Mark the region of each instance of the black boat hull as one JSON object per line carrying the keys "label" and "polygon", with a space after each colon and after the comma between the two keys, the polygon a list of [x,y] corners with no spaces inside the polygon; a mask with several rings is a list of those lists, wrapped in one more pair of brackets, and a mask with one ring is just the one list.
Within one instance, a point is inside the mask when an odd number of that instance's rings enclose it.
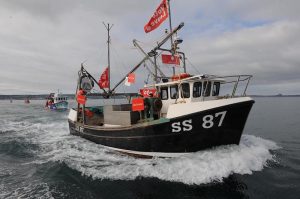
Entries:
{"label": "black boat hull", "polygon": [[[69,128],[71,134],[80,136],[86,139],[121,152],[132,154],[150,156],[169,156],[165,154],[178,154],[194,152],[205,149],[222,145],[239,144],[242,133],[249,113],[254,102],[253,100],[242,102],[219,107],[166,120],[158,120],[152,123],[123,128],[98,128],[86,125],[69,120]],[[155,155],[157,154],[163,154],[165,155]]]}

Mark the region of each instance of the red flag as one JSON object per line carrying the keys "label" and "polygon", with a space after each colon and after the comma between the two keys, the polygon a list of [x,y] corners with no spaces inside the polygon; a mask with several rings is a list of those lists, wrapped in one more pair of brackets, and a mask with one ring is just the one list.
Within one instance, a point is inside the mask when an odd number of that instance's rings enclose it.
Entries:
{"label": "red flag", "polygon": [[84,105],[85,104],[87,99],[86,100],[85,92],[83,90],[79,90],[77,93],[76,98],[78,103]]}
{"label": "red flag", "polygon": [[142,98],[133,98],[132,101],[132,111],[140,111],[144,110],[144,99]]}
{"label": "red flag", "polygon": [[135,83],[135,74],[134,73],[130,73],[128,76],[128,83]]}
{"label": "red flag", "polygon": [[160,26],[160,24],[164,22],[168,17],[169,14],[168,13],[167,0],[162,0],[162,1],[149,21],[144,27],[144,31],[147,33],[150,32]]}
{"label": "red flag", "polygon": [[158,97],[157,92],[158,91],[154,88],[143,88],[145,89],[140,89],[140,94],[144,97]]}
{"label": "red flag", "polygon": [[109,84],[108,75],[108,66],[101,75],[99,80],[98,83],[98,84],[101,89],[106,88],[108,88]]}
{"label": "red flag", "polygon": [[171,64],[180,65],[180,60],[178,55],[173,55],[175,56],[171,55],[163,54],[161,55],[162,59],[162,63],[167,64]]}
{"label": "red flag", "polygon": [[86,102],[86,97],[82,95],[77,95],[77,102],[80,104],[84,105]]}

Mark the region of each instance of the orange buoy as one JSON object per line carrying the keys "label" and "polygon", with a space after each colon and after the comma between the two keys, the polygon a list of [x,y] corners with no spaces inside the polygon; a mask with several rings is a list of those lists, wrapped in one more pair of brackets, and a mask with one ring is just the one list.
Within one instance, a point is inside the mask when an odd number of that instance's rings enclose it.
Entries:
{"label": "orange buoy", "polygon": [[83,90],[79,90],[77,93],[77,94],[76,98],[78,103],[84,105],[85,104],[87,99],[86,100],[85,92]]}
{"label": "orange buoy", "polygon": [[186,78],[191,77],[191,75],[187,73],[179,73],[181,74],[173,75],[172,77],[172,81],[176,81],[181,79],[185,79]]}

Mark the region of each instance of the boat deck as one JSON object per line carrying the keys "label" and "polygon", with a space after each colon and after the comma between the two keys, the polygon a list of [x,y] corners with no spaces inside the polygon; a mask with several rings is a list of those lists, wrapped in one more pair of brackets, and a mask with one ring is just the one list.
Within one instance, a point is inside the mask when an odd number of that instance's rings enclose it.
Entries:
{"label": "boat deck", "polygon": [[139,128],[147,126],[155,125],[160,124],[167,123],[171,120],[166,118],[161,118],[156,120],[150,119],[144,119],[139,121],[138,123],[129,125],[116,125],[114,124],[100,123],[104,120],[100,118],[99,118],[97,119],[93,119],[93,121],[92,121],[88,119],[87,120],[85,125],[82,124],[82,122],[75,122],[78,124],[90,129],[101,130],[109,129],[112,130],[112,129],[117,130],[123,130],[130,129]]}

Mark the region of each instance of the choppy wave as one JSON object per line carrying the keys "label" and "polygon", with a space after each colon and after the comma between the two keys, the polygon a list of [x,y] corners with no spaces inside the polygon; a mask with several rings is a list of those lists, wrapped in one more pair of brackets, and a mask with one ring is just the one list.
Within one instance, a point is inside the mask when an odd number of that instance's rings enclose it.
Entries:
{"label": "choppy wave", "polygon": [[53,198],[51,193],[49,189],[49,187],[46,183],[34,182],[30,182],[32,183],[25,182],[27,183],[23,183],[19,184],[19,187],[15,187],[17,188],[12,191],[3,190],[5,189],[0,186],[0,198],[12,199],[19,198],[33,198],[46,199]]}
{"label": "choppy wave", "polygon": [[70,159],[59,159],[66,162],[69,166],[81,172],[85,175],[91,176],[97,179],[109,179],[132,180],[138,177],[154,177],[163,180],[179,182],[187,184],[199,184],[208,183],[216,181],[222,181],[222,179],[234,173],[243,174],[252,174],[253,171],[260,171],[266,166],[268,160],[275,160],[270,151],[278,148],[275,143],[252,136],[247,135],[242,138],[241,146],[232,146],[220,147],[215,149],[198,152],[182,157],[167,159],[160,159],[144,160],[131,158],[124,156],[112,155],[103,150],[95,149],[94,151],[91,147],[87,155],[85,151],[67,151],[74,156]]}
{"label": "choppy wave", "polygon": [[196,184],[209,183],[215,181],[219,181],[233,173],[244,174],[252,174],[253,171],[260,171],[267,165],[268,161],[275,161],[274,157],[270,151],[278,148],[276,143],[257,137],[249,135],[244,135],[239,146],[234,145],[220,147],[213,149],[199,152],[177,158],[163,159],[150,159],[152,160],[137,159],[118,154],[113,153],[96,144],[68,134],[68,129],[62,125],[55,126],[56,131],[50,131],[54,126],[50,125],[41,126],[35,125],[39,128],[46,128],[45,134],[41,135],[37,141],[42,147],[42,153],[39,153],[40,161],[57,161],[66,163],[68,166],[79,171],[84,175],[93,177],[94,179],[133,180],[139,177],[154,177],[163,180],[181,182],[187,184]]}
{"label": "choppy wave", "polygon": [[235,145],[225,146],[199,152],[176,158],[162,159],[137,159],[123,155],[113,153],[94,143],[85,140],[75,136],[69,135],[68,127],[65,118],[61,120],[50,121],[39,120],[39,122],[24,121],[20,122],[7,122],[3,127],[2,125],[0,131],[8,131],[23,132],[16,135],[24,137],[24,142],[29,142],[40,147],[31,150],[36,156],[35,160],[27,164],[42,164],[50,162],[63,162],[69,167],[78,171],[83,175],[96,179],[127,180],[133,180],[140,177],[147,178],[157,178],[161,180],[179,182],[187,184],[202,184],[220,181],[234,173],[239,174],[251,174],[255,171],[260,171],[267,166],[269,161],[277,161],[271,151],[279,148],[274,142],[250,135],[243,135],[239,146]]}

